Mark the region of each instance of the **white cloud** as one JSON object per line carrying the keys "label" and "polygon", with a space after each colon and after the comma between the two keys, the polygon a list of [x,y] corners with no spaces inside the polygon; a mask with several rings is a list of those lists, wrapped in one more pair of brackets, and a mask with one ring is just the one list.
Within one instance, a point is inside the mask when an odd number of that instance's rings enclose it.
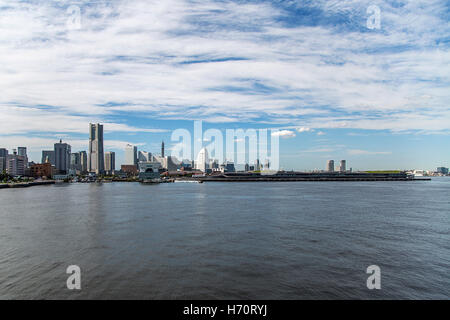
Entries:
{"label": "white cloud", "polygon": [[288,138],[292,138],[296,136],[295,132],[288,130],[278,130],[280,131],[275,131],[271,133],[272,136],[276,136],[287,139]]}
{"label": "white cloud", "polygon": [[[230,122],[234,121],[300,125],[309,128],[348,128],[402,130],[450,130],[449,114],[450,52],[447,43],[438,40],[450,32],[444,1],[430,0],[425,7],[419,1],[404,1],[401,6],[394,7],[387,1],[378,1],[382,10],[382,30],[371,32],[343,31],[331,24],[286,27],[280,20],[286,13],[272,4],[250,4],[229,2],[169,0],[161,1],[130,0],[110,2],[95,2],[82,7],[81,30],[66,30],[67,15],[66,6],[72,1],[24,2],[0,1],[0,84],[2,91],[0,98],[0,134],[16,134],[30,132],[84,132],[87,122],[106,122],[112,115],[129,115],[168,119],[203,119],[210,122]],[[365,10],[373,1],[314,1],[313,4],[302,2],[288,2],[293,7],[314,6],[330,17],[343,16],[356,26],[365,22]],[[111,123],[104,129],[125,132],[160,132],[150,128],[134,128],[131,124]],[[51,108],[18,108],[38,105]]]}
{"label": "white cloud", "polygon": [[350,155],[388,155],[393,153],[389,151],[372,151],[356,149],[351,149],[346,152]]}

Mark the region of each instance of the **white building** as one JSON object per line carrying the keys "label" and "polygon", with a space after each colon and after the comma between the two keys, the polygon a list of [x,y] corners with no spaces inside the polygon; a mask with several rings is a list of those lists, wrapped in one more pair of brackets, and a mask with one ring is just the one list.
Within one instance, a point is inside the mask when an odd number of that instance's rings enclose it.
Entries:
{"label": "white building", "polygon": [[340,162],[340,166],[339,171],[342,172],[346,172],[346,160],[341,160]]}
{"label": "white building", "polygon": [[152,153],[143,151],[139,151],[138,154],[138,162],[148,162],[152,161]]}
{"label": "white building", "polygon": [[197,156],[196,167],[197,170],[201,170],[202,172],[206,172],[208,168],[209,161],[208,156],[208,152],[206,148],[202,148]]}
{"label": "white building", "polygon": [[137,147],[129,144],[127,144],[125,148],[125,165],[136,165],[137,163]]}
{"label": "white building", "polygon": [[17,153],[15,149],[13,153],[13,154],[7,156],[6,170],[9,175],[14,176],[23,176],[25,173],[25,158],[22,156],[17,155]]}
{"label": "white building", "polygon": [[104,159],[105,165],[105,172],[109,174],[114,174],[115,170],[115,152],[105,152],[105,161]]}

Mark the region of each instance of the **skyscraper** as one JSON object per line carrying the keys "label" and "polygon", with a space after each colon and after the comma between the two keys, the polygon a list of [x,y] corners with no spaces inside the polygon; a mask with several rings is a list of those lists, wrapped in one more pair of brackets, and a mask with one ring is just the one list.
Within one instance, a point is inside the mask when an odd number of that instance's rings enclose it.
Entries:
{"label": "skyscraper", "polygon": [[334,172],[334,160],[328,160],[327,163],[327,171],[330,172]]}
{"label": "skyscraper", "polygon": [[162,141],[161,150],[161,157],[165,158],[163,157],[165,157],[165,148],[164,141]]}
{"label": "skyscraper", "polygon": [[338,171],[342,172],[346,172],[346,160],[341,160],[340,163],[340,167],[339,169],[341,169]]}
{"label": "skyscraper", "polygon": [[3,148],[0,148],[0,173],[1,173],[6,170],[7,162],[8,150]]}
{"label": "skyscraper", "polygon": [[58,170],[60,174],[67,174],[70,167],[70,164],[71,146],[66,143],[62,143],[61,139],[60,142],[54,144],[55,164],[56,169]]}
{"label": "skyscraper", "polygon": [[104,172],[104,153],[103,130],[103,125],[99,124],[90,124],[89,150],[88,165],[88,171],[93,173],[99,174]]}
{"label": "skyscraper", "polygon": [[115,152],[105,152],[105,171],[109,174],[113,174],[115,170]]}
{"label": "skyscraper", "polygon": [[88,166],[87,155],[86,151],[80,151],[79,154],[80,154],[80,158],[81,170],[82,173],[86,173],[87,171]]}
{"label": "skyscraper", "polygon": [[137,147],[129,144],[127,144],[125,148],[125,165],[136,165],[137,163]]}
{"label": "skyscraper", "polygon": [[17,151],[17,155],[23,157],[25,166],[27,169],[28,165],[27,148],[25,147],[18,147]]}

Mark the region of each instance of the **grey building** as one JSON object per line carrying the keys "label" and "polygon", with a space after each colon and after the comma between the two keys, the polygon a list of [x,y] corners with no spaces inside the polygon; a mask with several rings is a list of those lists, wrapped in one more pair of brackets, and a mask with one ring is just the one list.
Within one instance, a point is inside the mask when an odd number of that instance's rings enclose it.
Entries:
{"label": "grey building", "polygon": [[0,172],[2,172],[6,170],[6,166],[8,153],[8,150],[4,148],[0,148]]}
{"label": "grey building", "polygon": [[42,152],[42,156],[41,163],[46,163],[47,161],[53,165],[54,167],[55,163],[55,151],[53,150],[45,150],[43,151]]}
{"label": "grey building", "polygon": [[330,172],[334,172],[334,160],[328,160],[327,163],[326,171]]}
{"label": "grey building", "polygon": [[71,147],[70,145],[66,143],[62,143],[61,139],[60,142],[54,144],[55,162],[55,166],[58,171],[62,174],[66,174],[70,168]]}
{"label": "grey building", "polygon": [[90,124],[89,150],[88,165],[88,171],[94,173],[99,174],[104,172],[104,153],[103,130],[103,125],[99,124]]}
{"label": "grey building", "polygon": [[115,152],[105,152],[105,161],[104,159],[105,165],[105,172],[109,174],[114,174],[115,170]]}
{"label": "grey building", "polygon": [[341,160],[340,163],[339,171],[342,172],[346,172],[346,160]]}
{"label": "grey building", "polygon": [[89,170],[87,170],[88,166],[87,153],[86,151],[81,151],[79,152],[80,156],[81,173],[85,173]]}
{"label": "grey building", "polygon": [[72,153],[71,156],[70,165],[70,169],[77,171],[81,171],[81,162],[80,153]]}

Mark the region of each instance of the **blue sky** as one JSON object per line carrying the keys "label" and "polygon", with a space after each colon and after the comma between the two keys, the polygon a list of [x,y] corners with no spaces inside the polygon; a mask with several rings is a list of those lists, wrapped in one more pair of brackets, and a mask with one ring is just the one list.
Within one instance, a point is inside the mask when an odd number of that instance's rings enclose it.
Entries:
{"label": "blue sky", "polygon": [[[283,168],[305,170],[324,168],[327,159],[347,159],[349,167],[356,169],[434,169],[438,166],[450,166],[449,134],[450,130],[450,3],[446,1],[319,1],[202,1],[180,0],[152,1],[137,0],[119,1],[22,1],[0,0],[0,147],[27,146],[32,160],[40,161],[40,150],[50,148],[59,137],[70,143],[74,150],[87,150],[88,122],[105,123],[105,149],[117,152],[117,164],[122,162],[125,143],[137,144],[141,150],[157,152],[163,138],[170,149],[171,131],[180,128],[193,129],[193,120],[203,120],[205,128],[275,128],[283,131],[280,141],[280,161]],[[380,28],[368,26],[374,7],[379,9]]]}

